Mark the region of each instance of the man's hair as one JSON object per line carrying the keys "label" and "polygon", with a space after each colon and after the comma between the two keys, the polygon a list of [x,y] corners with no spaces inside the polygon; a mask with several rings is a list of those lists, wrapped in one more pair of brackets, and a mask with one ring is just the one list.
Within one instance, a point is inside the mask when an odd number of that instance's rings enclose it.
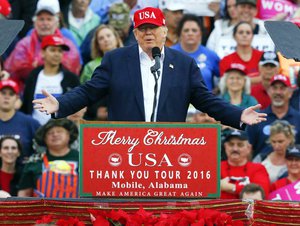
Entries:
{"label": "man's hair", "polygon": [[260,185],[254,183],[250,183],[250,184],[245,185],[241,192],[240,193],[240,199],[242,199],[244,193],[250,193],[261,192],[262,198],[263,199],[265,199],[265,193],[263,189]]}

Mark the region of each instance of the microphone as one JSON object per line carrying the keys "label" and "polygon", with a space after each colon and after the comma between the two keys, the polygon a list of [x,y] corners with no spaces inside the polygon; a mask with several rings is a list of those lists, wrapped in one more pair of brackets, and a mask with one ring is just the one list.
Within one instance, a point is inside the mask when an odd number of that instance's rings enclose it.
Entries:
{"label": "microphone", "polygon": [[150,68],[151,72],[153,75],[155,80],[154,93],[153,107],[152,111],[151,118],[150,117],[151,122],[154,122],[155,115],[155,111],[157,106],[157,100],[158,84],[158,80],[160,76],[160,70],[159,72],[160,66],[160,61],[161,53],[159,47],[153,47],[152,50],[152,56],[155,61],[155,64]]}
{"label": "microphone", "polygon": [[155,63],[151,68],[150,67],[151,73],[154,73],[160,69],[160,61],[161,53],[159,47],[153,47],[152,50],[152,56],[155,61]]}

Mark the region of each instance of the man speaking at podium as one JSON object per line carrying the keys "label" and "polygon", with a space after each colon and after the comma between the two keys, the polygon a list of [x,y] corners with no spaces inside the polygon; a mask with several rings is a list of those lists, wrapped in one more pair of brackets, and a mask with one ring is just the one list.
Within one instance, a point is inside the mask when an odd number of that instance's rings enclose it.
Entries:
{"label": "man speaking at podium", "polygon": [[109,98],[108,105],[108,120],[112,121],[185,122],[188,107],[190,103],[199,110],[208,114],[223,124],[240,129],[246,124],[252,125],[265,120],[266,115],[255,111],[259,109],[260,105],[253,106],[246,109],[242,109],[229,104],[213,95],[207,88],[196,64],[193,59],[169,48],[164,46],[167,34],[164,16],[160,9],[148,7],[134,12],[134,34],[138,44],[114,50],[105,54],[100,65],[95,70],[91,80],[56,99],[44,89],[43,93],[46,98],[34,100],[35,108],[48,114],[56,113],[56,117],[64,117],[77,111],[90,104],[94,103],[108,94]]}

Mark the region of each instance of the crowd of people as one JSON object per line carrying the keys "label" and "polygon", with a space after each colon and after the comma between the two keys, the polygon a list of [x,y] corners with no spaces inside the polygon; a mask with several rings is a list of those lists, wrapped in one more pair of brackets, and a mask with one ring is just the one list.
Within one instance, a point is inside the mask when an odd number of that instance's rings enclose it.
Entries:
{"label": "crowd of people", "polygon": [[[221,199],[249,198],[258,199],[271,199],[269,195],[283,188],[289,188],[300,179],[300,75],[300,64],[284,58],[281,53],[275,52],[274,44],[264,27],[263,20],[284,20],[294,22],[297,26],[300,19],[300,1],[294,0],[279,1],[287,6],[278,11],[265,8],[261,0],[222,0],[218,3],[207,5],[216,15],[212,17],[190,13],[184,1],[132,0],[101,1],[97,0],[33,0],[18,4],[14,1],[0,0],[0,14],[2,20],[17,19],[25,19],[25,26],[0,59],[0,188],[6,195],[26,197],[34,196],[38,197],[71,198],[78,197],[78,172],[79,164],[78,123],[80,119],[103,121],[113,119],[131,121],[160,121],[182,121],[186,113],[185,122],[202,123],[223,123],[222,128]],[[161,74],[154,81],[149,69],[154,63],[151,55],[144,48],[149,40],[143,36],[153,33],[161,46],[162,56],[161,63],[167,60],[168,65],[163,67],[162,73],[175,73],[175,66],[184,72],[178,80],[184,85],[188,79],[201,83],[201,88],[193,84],[194,91],[191,96],[188,90],[177,90],[176,83],[168,96],[174,95],[174,100],[164,107],[162,101],[155,103],[153,94],[145,90],[150,87],[165,85]],[[70,116],[71,108],[60,103],[59,107],[66,108],[68,117],[56,119],[34,107],[32,101],[50,97],[59,98],[81,84],[83,88],[79,89],[81,93],[90,89],[88,104],[78,104]],[[246,127],[240,108],[247,109],[260,103],[260,109],[253,108],[266,116],[266,120],[259,119],[257,124],[250,121]],[[160,11],[149,9],[156,18],[147,23],[136,17],[135,12],[141,12],[146,7],[160,8]],[[131,74],[141,74],[138,87],[133,89],[125,77],[128,67],[132,68]],[[217,101],[216,106],[233,106],[233,111],[223,112],[226,118],[218,117],[220,111],[210,104],[221,98],[227,105]],[[144,109],[132,107],[132,102],[143,100]],[[197,71],[193,75],[185,75],[187,62],[192,62],[189,70]],[[199,90],[209,97],[204,101],[198,101]],[[242,120],[229,121],[231,112],[233,117],[238,115]],[[141,65],[128,65],[134,61],[141,61]],[[168,61],[169,53],[174,55],[174,61]],[[139,98],[136,92],[142,90],[143,97]],[[182,59],[180,67],[173,63]],[[157,94],[164,95],[163,87]],[[139,56],[134,55],[135,50],[139,50]],[[207,109],[200,112],[194,108]],[[181,98],[185,98],[185,102],[181,104]],[[122,53],[115,50],[125,49]],[[82,100],[77,95],[78,103]]]}

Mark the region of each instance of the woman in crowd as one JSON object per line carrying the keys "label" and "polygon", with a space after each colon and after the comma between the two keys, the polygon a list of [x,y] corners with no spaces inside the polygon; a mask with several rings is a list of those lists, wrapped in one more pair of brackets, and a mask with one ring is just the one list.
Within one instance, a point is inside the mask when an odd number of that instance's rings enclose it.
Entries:
{"label": "woman in crowd", "polygon": [[[92,74],[96,67],[100,65],[102,58],[105,53],[112,50],[123,46],[123,43],[118,33],[112,26],[103,24],[99,26],[96,30],[92,39],[91,50],[91,56],[93,60],[87,63],[84,68],[80,78],[80,82],[83,83],[91,79]],[[85,114],[84,118],[88,120],[99,120],[98,115],[99,110],[105,108],[107,111],[106,106],[102,106],[102,104],[106,100],[100,100],[97,103],[87,108],[87,112]]]}
{"label": "woman in crowd", "polygon": [[258,73],[259,63],[263,52],[255,49],[251,46],[254,35],[251,25],[247,22],[240,22],[233,28],[233,36],[237,44],[235,52],[224,57],[220,62],[220,73],[222,77],[226,69],[230,63],[234,62],[239,63],[245,66],[247,75],[251,80],[251,84],[255,84],[260,82],[260,77]]}
{"label": "woman in crowd", "polygon": [[295,141],[295,134],[293,126],[287,121],[283,120],[276,120],[271,124],[270,131],[269,142],[271,146],[271,149],[267,151],[263,151],[252,161],[260,162],[264,165],[268,172],[270,178],[271,184],[277,180],[287,171],[285,155],[288,148],[294,145]]}
{"label": "woman in crowd", "polygon": [[12,196],[16,196],[17,194],[17,184],[18,184],[21,172],[21,168],[19,164],[17,162],[19,156],[20,158],[22,150],[21,144],[19,140],[11,136],[5,136],[0,139],[0,156],[1,160],[0,181],[0,190],[4,191],[8,193]]}
{"label": "woman in crowd", "polygon": [[214,81],[215,77],[219,77],[219,63],[220,59],[214,52],[201,45],[202,37],[202,32],[203,32],[201,23],[198,17],[194,15],[185,15],[179,23],[178,27],[178,31],[179,43],[171,47],[172,48],[177,50],[195,59],[200,69],[205,82],[209,90],[213,90],[214,86]]}
{"label": "woman in crowd", "polygon": [[101,60],[105,53],[112,50],[123,46],[123,44],[119,36],[119,35],[113,27],[109,25],[104,25],[104,24],[99,26],[96,30],[92,39],[92,43],[91,50],[92,48],[91,56],[93,60],[87,63],[84,68],[80,78],[80,83],[84,83],[90,79],[96,67],[100,65]]}
{"label": "woman in crowd", "polygon": [[216,52],[217,52],[218,43],[221,37],[226,35],[231,34],[234,27],[238,22],[237,12],[236,7],[236,0],[225,0],[225,13],[224,18],[215,21],[213,30],[209,36],[206,46],[208,48]]}
{"label": "woman in crowd", "polygon": [[288,173],[287,177],[285,177],[274,182],[271,186],[271,191],[274,191],[290,184],[300,180],[300,148],[299,144],[287,149],[287,150],[285,155],[287,168]]}
{"label": "woman in crowd", "polygon": [[252,96],[250,94],[251,89],[250,78],[246,76],[245,66],[241,64],[236,63],[231,63],[233,64],[230,64],[228,70],[227,68],[224,75],[221,79],[219,85],[220,90],[221,94],[221,97],[229,102],[234,105],[240,106],[246,108],[257,104],[257,100]]}

